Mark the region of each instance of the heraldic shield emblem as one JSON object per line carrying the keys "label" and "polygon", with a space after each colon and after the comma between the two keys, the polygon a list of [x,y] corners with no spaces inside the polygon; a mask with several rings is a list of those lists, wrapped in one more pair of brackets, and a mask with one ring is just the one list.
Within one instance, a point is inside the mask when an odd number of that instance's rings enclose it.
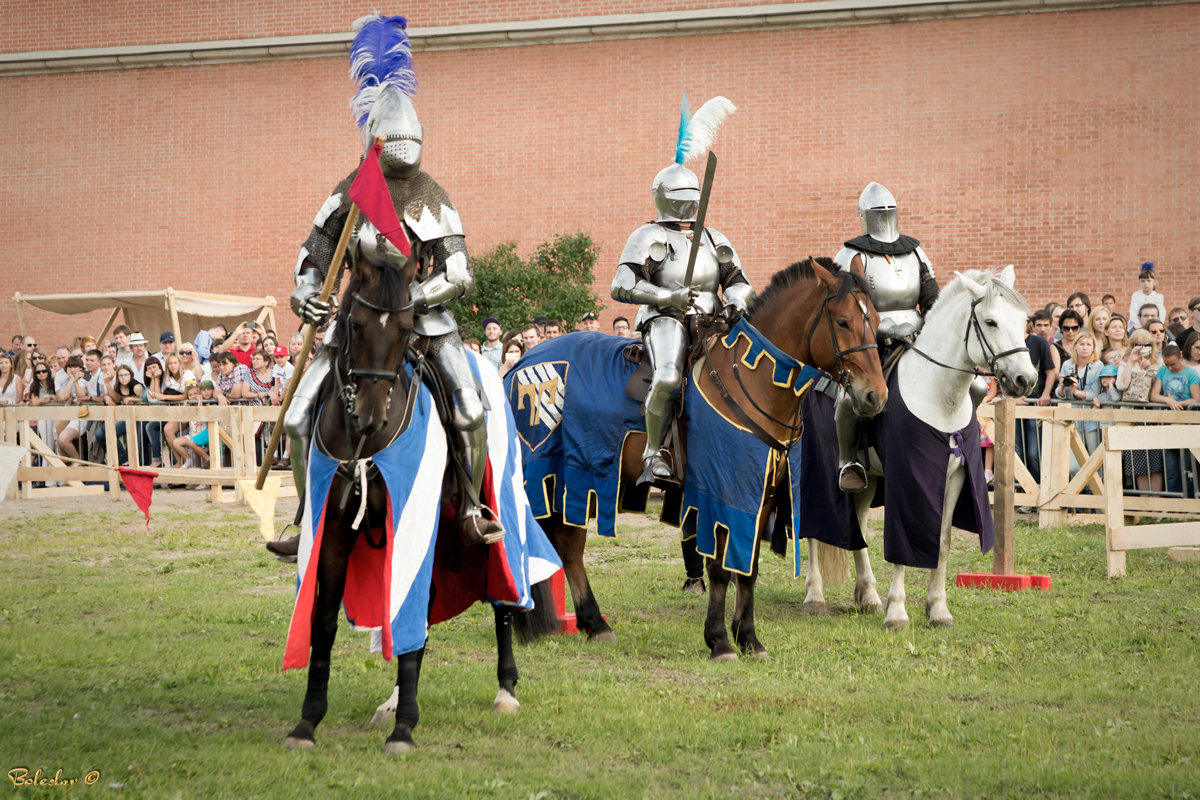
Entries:
{"label": "heraldic shield emblem", "polygon": [[564,360],[538,363],[518,369],[510,386],[509,399],[515,418],[517,434],[531,452],[536,452],[559,426],[561,422],[570,361]]}

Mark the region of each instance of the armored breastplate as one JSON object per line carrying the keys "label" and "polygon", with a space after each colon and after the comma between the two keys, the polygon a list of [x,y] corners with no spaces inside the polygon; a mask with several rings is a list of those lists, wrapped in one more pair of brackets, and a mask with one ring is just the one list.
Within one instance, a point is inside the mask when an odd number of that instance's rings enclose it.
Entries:
{"label": "armored breastplate", "polygon": [[[667,251],[664,259],[650,277],[655,284],[667,288],[676,288],[682,286],[686,274],[691,245],[691,232],[665,229],[667,237]],[[690,284],[700,292],[695,304],[706,313],[712,313],[716,305],[720,273],[716,252],[706,235],[702,240],[697,255]],[[687,313],[696,313],[694,309]]]}
{"label": "armored breastplate", "polygon": [[864,274],[869,286],[873,302],[882,320],[889,319],[895,322],[911,322],[919,325],[920,315],[916,310],[920,294],[920,263],[915,253],[911,252],[899,255],[884,255],[866,252],[860,252],[864,267]]}

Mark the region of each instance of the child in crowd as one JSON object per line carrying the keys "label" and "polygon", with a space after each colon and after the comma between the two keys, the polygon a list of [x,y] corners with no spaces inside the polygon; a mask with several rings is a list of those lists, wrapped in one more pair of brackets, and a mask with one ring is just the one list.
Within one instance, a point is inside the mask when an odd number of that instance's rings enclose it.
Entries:
{"label": "child in crowd", "polygon": [[1139,290],[1133,293],[1130,304],[1130,309],[1128,317],[1130,327],[1136,327],[1141,324],[1138,320],[1141,307],[1146,304],[1155,304],[1158,309],[1158,319],[1166,321],[1167,317],[1163,295],[1156,291],[1156,276],[1154,262],[1144,262],[1137,278],[1140,285]]}
{"label": "child in crowd", "polygon": [[1100,385],[1101,389],[1095,400],[1097,407],[1102,403],[1114,403],[1121,402],[1122,398],[1122,393],[1116,387],[1116,381],[1118,374],[1118,369],[1116,365],[1108,364],[1103,367],[1100,372]]}
{"label": "child in crowd", "polygon": [[[173,439],[169,445],[178,457],[183,468],[189,468],[193,466],[203,467],[207,465],[209,432],[207,422],[197,421],[189,421],[188,432]],[[186,390],[186,405],[201,405],[203,401],[203,390],[197,384],[189,384]],[[213,385],[210,381],[205,381],[208,386],[208,392],[211,398]]]}

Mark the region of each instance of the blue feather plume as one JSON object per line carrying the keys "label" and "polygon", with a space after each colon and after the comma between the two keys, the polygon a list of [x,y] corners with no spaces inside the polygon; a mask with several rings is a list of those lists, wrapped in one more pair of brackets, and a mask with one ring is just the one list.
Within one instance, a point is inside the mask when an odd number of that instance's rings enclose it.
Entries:
{"label": "blue feather plume", "polygon": [[682,99],[680,114],[680,118],[675,159],[675,163],[683,165],[686,152],[690,143],[690,138],[688,130],[688,102],[686,92]]}
{"label": "blue feather plume", "polygon": [[365,124],[371,108],[383,87],[389,85],[395,86],[411,98],[417,89],[410,42],[406,33],[407,20],[402,16],[385,17],[375,14],[360,18],[353,24],[356,32],[350,48],[350,77],[359,87],[351,103],[359,127]]}

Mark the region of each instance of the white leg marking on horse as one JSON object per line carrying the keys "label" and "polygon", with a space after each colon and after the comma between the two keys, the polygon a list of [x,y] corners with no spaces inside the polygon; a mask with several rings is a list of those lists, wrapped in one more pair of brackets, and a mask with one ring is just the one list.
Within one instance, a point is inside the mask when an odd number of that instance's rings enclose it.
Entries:
{"label": "white leg marking on horse", "polygon": [[816,615],[824,615],[828,612],[823,591],[823,579],[819,564],[818,552],[820,545],[817,539],[808,538],[809,552],[808,573],[805,581],[806,593],[802,608],[805,613]]}
{"label": "white leg marking on horse", "polygon": [[520,704],[516,697],[509,692],[505,688],[500,688],[494,701],[493,708],[494,713],[508,715],[515,715],[519,713],[520,708]]}
{"label": "white leg marking on horse", "polygon": [[906,627],[909,621],[905,606],[906,600],[904,583],[905,573],[905,566],[895,564],[893,578],[889,591],[884,622],[885,627],[889,629],[898,629]]}
{"label": "white leg marking on horse", "polygon": [[378,725],[387,722],[394,722],[395,718],[395,714],[398,704],[398,686],[394,686],[391,696],[383,703],[378,707],[371,720],[371,725]]}
{"label": "white leg marking on horse", "polygon": [[877,591],[877,583],[871,565],[867,548],[863,548],[853,553],[856,573],[855,596],[855,606],[861,613],[874,614],[882,613],[883,605]]}
{"label": "white leg marking on horse", "polygon": [[951,522],[954,508],[964,487],[966,475],[966,469],[952,453],[949,462],[942,513],[942,523],[940,532],[938,565],[930,574],[926,605],[927,617],[930,625],[936,627],[947,627],[953,625],[953,619],[948,609],[945,578],[951,539]]}

